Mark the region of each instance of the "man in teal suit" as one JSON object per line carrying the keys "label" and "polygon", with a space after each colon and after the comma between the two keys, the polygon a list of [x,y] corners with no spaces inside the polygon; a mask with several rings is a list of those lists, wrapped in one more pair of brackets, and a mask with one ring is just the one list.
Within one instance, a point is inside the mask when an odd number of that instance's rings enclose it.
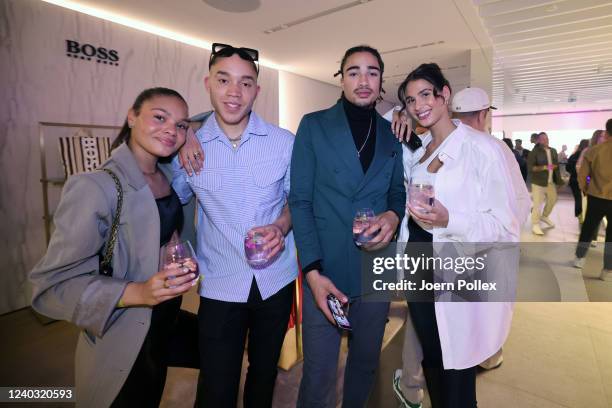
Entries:
{"label": "man in teal suit", "polygon": [[349,407],[362,407],[366,402],[375,378],[389,306],[388,302],[362,302],[361,273],[361,250],[353,243],[352,224],[356,210],[370,207],[377,216],[367,232],[372,238],[364,250],[380,249],[391,241],[404,214],[406,194],[403,180],[402,147],[392,135],[390,125],[373,109],[380,94],[384,65],[378,51],[368,46],[357,46],[346,51],[339,71],[343,93],[341,99],[331,108],[304,116],[297,132],[292,157],[289,202],[298,254],[307,283],[304,288],[303,324],[304,369],[298,400],[298,407],[318,407],[335,406],[335,383],[341,331],[335,324],[326,302],[327,294],[333,294],[343,303],[350,302],[349,318],[352,328],[349,353],[345,373],[343,404]]}

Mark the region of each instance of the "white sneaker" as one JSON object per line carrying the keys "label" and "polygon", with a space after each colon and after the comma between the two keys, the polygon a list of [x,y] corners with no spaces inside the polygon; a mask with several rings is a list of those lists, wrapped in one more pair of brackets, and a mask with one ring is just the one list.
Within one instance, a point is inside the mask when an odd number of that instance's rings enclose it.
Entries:
{"label": "white sneaker", "polygon": [[536,235],[544,235],[544,233],[539,225],[535,224],[532,227],[532,233]]}
{"label": "white sneaker", "polygon": [[551,228],[554,228],[555,226],[555,224],[547,217],[542,216],[540,219],[541,221],[542,222],[546,224]]}
{"label": "white sneaker", "polygon": [[607,281],[612,282],[612,270],[603,268],[605,269],[602,269],[601,274],[599,278],[600,279],[604,281]]}
{"label": "white sneaker", "polygon": [[414,403],[406,399],[401,390],[400,385],[401,378],[402,374],[402,369],[396,369],[395,373],[394,371],[392,386],[395,393],[401,404],[400,407],[403,408],[422,408],[422,404],[420,402]]}
{"label": "white sneaker", "polygon": [[584,265],[585,261],[585,257],[581,258],[576,257],[574,260],[573,265],[575,268],[582,269]]}
{"label": "white sneaker", "polygon": [[592,248],[596,248],[597,246],[597,242],[595,241],[591,241],[590,246]]}

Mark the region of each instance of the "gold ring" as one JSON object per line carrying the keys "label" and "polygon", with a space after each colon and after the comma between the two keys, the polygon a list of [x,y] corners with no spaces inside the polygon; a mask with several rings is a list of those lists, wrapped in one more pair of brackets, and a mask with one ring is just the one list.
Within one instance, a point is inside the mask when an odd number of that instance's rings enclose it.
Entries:
{"label": "gold ring", "polygon": [[198,152],[194,153],[194,157],[197,158],[201,157],[200,156],[200,154],[201,153]]}

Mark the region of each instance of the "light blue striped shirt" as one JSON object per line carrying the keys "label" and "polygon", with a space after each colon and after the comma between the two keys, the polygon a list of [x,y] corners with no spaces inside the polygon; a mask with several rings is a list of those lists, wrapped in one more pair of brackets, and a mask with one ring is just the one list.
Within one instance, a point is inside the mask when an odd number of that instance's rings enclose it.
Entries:
{"label": "light blue striped shirt", "polygon": [[198,202],[197,241],[197,254],[200,271],[203,277],[199,292],[202,297],[224,301],[247,302],[252,281],[254,276],[263,299],[267,299],[296,278],[298,269],[295,245],[292,230],[285,238],[285,249],[272,264],[262,269],[251,268],[246,261],[244,250],[244,238],[248,230],[256,226],[271,224],[279,217],[289,195],[290,165],[294,137],[290,132],[265,122],[256,113],[251,112],[248,124],[243,134],[239,147],[234,149],[218,124],[214,113],[196,133],[205,153],[204,166],[199,175],[188,176],[179,166],[177,157],[173,162],[173,187],[184,204],[195,194]]}

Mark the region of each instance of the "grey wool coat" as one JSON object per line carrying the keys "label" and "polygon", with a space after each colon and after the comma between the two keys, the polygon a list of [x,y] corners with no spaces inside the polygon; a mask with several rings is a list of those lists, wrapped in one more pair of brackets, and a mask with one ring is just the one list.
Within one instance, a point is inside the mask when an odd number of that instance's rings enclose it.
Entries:
{"label": "grey wool coat", "polygon": [[77,407],[109,407],[123,385],[139,352],[149,328],[152,309],[148,307],[115,308],[117,303],[129,281],[145,281],[158,271],[160,240],[160,222],[155,199],[127,145],[123,144],[114,151],[111,158],[101,166],[111,169],[120,179],[124,192],[121,220],[113,258],[113,277],[99,275],[99,253],[108,238],[117,201],[116,188],[112,178],[102,170],[69,177],[63,191],[61,201],[54,216],[55,229],[45,255],[29,274],[34,287],[32,307],[41,314],[57,319],[71,322],[82,329],[78,339],[75,361],[76,393]]}

